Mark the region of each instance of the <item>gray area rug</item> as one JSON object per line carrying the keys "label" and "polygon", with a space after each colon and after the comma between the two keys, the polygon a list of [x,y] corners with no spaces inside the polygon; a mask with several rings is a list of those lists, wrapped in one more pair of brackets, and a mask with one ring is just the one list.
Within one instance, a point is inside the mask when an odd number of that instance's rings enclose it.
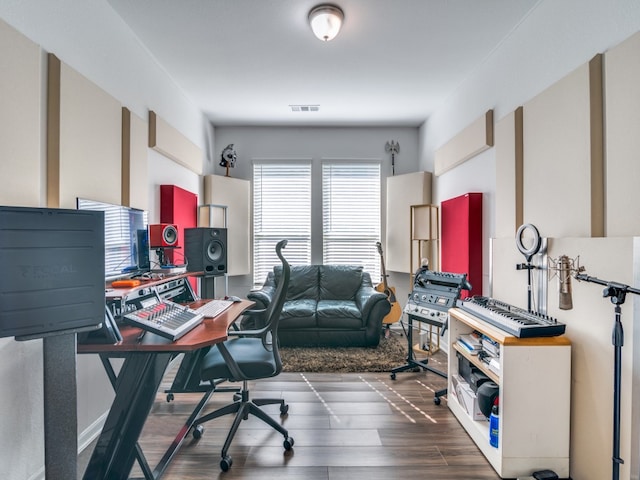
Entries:
{"label": "gray area rug", "polygon": [[280,350],[284,372],[336,372],[347,373],[370,372],[386,372],[405,363],[407,355],[407,342],[406,337],[393,334],[388,338],[381,337],[379,345],[375,347],[281,347]]}

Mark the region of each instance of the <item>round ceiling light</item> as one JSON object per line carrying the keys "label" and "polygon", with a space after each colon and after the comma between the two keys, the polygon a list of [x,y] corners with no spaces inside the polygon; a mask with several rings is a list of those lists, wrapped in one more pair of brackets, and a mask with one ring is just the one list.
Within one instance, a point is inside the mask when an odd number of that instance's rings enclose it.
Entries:
{"label": "round ceiling light", "polygon": [[314,34],[317,38],[323,41],[330,41],[339,33],[344,17],[343,11],[337,6],[329,4],[323,4],[315,7],[311,10],[308,17],[309,23]]}

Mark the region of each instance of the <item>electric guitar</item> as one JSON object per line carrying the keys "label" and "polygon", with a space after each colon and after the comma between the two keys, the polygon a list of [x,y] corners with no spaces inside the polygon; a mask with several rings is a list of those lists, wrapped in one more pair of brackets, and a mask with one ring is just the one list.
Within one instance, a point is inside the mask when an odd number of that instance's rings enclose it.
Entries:
{"label": "electric guitar", "polygon": [[387,283],[387,277],[384,260],[381,243],[377,242],[376,244],[381,261],[382,277],[383,281],[375,287],[376,291],[383,293],[387,296],[391,306],[390,312],[383,318],[382,323],[385,324],[389,324],[397,322],[402,317],[402,310],[396,299],[395,291],[395,287],[389,287]]}

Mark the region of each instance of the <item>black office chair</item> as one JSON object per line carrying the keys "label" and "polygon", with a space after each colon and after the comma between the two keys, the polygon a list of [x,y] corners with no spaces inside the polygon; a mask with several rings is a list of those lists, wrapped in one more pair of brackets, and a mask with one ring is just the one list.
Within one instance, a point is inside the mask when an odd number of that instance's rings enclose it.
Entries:
{"label": "black office chair", "polygon": [[224,415],[235,413],[236,416],[222,448],[220,466],[223,471],[228,471],[232,464],[232,459],[227,453],[234,436],[242,420],[246,420],[251,413],[285,436],[283,447],[288,451],[294,446],[294,440],[289,436],[288,431],[263,411],[260,406],[270,404],[279,404],[281,415],[287,414],[289,407],[282,398],[262,399],[249,399],[248,381],[276,376],[282,371],[282,365],[278,347],[277,329],[290,278],[290,266],[280,251],[288,244],[284,239],[276,244],[276,252],[282,263],[282,276],[279,282],[274,300],[263,312],[266,323],[265,327],[255,330],[230,330],[228,334],[231,339],[217,345],[208,352],[201,363],[200,377],[204,381],[226,379],[232,382],[242,382],[242,389],[234,397],[234,402],[204,416],[196,420],[193,425],[193,438],[200,438],[203,432],[203,423]]}

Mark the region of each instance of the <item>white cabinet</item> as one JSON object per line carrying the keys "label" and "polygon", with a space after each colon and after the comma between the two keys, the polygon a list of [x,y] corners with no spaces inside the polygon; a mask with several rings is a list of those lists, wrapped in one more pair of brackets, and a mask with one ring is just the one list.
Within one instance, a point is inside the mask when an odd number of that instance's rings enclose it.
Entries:
{"label": "white cabinet", "polygon": [[[569,476],[571,361],[571,344],[566,336],[526,338],[515,337],[456,307],[449,310],[450,317],[449,324],[448,406],[499,475],[505,479],[531,475],[535,471],[547,469],[553,470],[560,478]],[[500,420],[498,448],[492,447],[489,442],[489,422],[485,420],[473,420],[464,408],[454,392],[453,377],[458,375],[458,358],[455,352],[459,352],[499,385]],[[460,336],[476,330],[499,343],[501,367],[498,374],[492,371],[474,355],[470,355],[455,343]]]}

